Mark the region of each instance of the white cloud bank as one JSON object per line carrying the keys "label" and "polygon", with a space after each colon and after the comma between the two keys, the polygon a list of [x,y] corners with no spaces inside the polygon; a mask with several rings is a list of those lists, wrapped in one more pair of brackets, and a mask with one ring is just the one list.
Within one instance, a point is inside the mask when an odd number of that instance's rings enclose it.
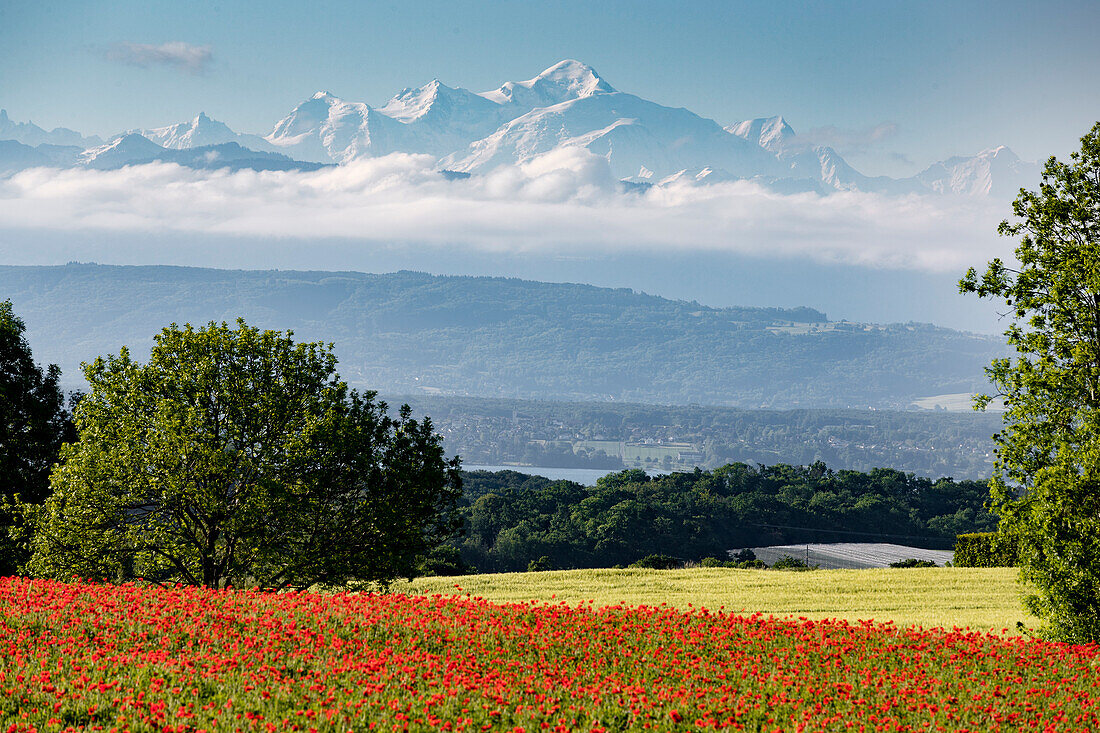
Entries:
{"label": "white cloud bank", "polygon": [[686,183],[635,193],[622,192],[603,159],[580,149],[563,149],[523,165],[502,167],[487,175],[452,181],[443,179],[430,157],[398,154],[310,172],[197,171],[172,164],[150,164],[113,171],[31,169],[0,181],[0,229],[60,231],[176,232],[290,240],[337,238],[363,245],[428,244],[448,248],[582,256],[594,252],[621,253],[640,251],[724,252],[771,258],[809,258],[818,262],[946,272],[981,263],[1012,248],[994,234],[995,225],[1009,209],[1005,202],[940,196],[891,197],[858,193],[780,195],[749,181],[700,186]]}

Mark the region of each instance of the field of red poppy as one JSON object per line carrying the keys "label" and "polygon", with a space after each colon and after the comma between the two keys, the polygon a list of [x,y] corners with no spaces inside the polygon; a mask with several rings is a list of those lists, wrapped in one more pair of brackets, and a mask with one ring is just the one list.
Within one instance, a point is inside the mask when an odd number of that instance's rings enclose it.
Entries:
{"label": "field of red poppy", "polygon": [[722,728],[755,731],[1095,730],[1100,727],[1100,649],[955,630],[924,630],[839,621],[788,620],[662,607],[604,607],[493,603],[469,597],[268,593],[64,583],[13,578],[0,582],[0,731],[114,730],[118,731],[603,730]]}

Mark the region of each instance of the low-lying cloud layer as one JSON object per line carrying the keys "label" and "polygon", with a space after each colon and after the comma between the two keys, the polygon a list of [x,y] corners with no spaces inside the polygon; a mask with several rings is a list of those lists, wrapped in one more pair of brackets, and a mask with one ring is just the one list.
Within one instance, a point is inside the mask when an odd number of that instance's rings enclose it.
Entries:
{"label": "low-lying cloud layer", "polygon": [[199,171],[168,164],[150,164],[113,171],[30,169],[0,181],[0,225],[1,229],[121,232],[175,232],[305,241],[324,238],[343,239],[369,248],[378,244],[432,245],[448,248],[583,256],[587,253],[644,251],[723,252],[771,258],[808,258],[820,262],[948,272],[1003,254],[1007,244],[994,235],[995,224],[1009,209],[1003,202],[974,198],[923,196],[892,197],[861,193],[780,195],[752,181],[701,186],[688,183],[624,193],[602,159],[581,149],[562,149],[523,165],[501,167],[487,175],[449,182],[438,172],[431,157],[398,154],[310,172]]}

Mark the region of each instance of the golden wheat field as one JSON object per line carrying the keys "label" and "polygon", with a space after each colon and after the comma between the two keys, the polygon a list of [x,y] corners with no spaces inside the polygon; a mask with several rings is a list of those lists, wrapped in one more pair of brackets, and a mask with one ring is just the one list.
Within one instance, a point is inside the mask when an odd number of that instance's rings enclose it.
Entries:
{"label": "golden wheat field", "polygon": [[947,568],[878,569],[793,572],[715,568],[694,568],[679,570],[619,569],[578,570],[419,578],[409,583],[398,583],[393,590],[411,594],[469,595],[499,602],[541,601],[574,604],[592,602],[595,606],[666,604],[676,608],[701,607],[716,610],[794,617],[887,621],[906,626],[939,627],[968,627],[974,630],[1016,632],[1017,621],[1033,628],[1036,620],[1024,611],[1014,568]]}

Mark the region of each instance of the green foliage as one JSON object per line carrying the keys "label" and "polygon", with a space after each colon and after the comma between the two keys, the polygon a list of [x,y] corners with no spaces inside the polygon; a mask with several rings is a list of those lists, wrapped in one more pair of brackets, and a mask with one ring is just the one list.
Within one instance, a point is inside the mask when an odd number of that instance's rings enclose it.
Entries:
{"label": "green foliage", "polygon": [[549,557],[544,555],[528,563],[527,572],[540,572],[553,570],[555,569],[553,563]]}
{"label": "green foliage", "polygon": [[689,558],[725,557],[730,548],[817,542],[886,541],[949,549],[959,531],[992,530],[997,520],[981,508],[990,491],[984,482],[925,479],[885,468],[869,472],[831,471],[821,463],[808,466],[732,464],[712,470],[652,476],[636,469],[603,476],[593,488],[514,472],[464,472],[464,513],[469,531],[460,546],[465,560],[482,572],[523,571],[531,561],[547,555],[557,568],[613,567],[652,554]]}
{"label": "green foliage", "polygon": [[[1014,318],[1006,333],[1018,357],[994,360],[986,373],[1006,404],[1003,429],[997,437],[997,465],[991,484],[993,504],[1002,521],[1002,530],[1017,538],[1022,580],[1029,586],[1028,607],[1046,622],[1046,633],[1053,638],[1073,642],[1100,641],[1100,500],[1100,121],[1082,138],[1081,150],[1072,154],[1069,164],[1051,158],[1045,166],[1039,192],[1021,191],[1012,207],[1017,223],[1001,222],[1000,234],[1021,237],[1015,252],[1018,269],[994,258],[981,278],[972,267],[959,284],[962,291],[1005,300]],[[983,407],[991,397],[982,395],[976,406]]]}
{"label": "green foliage", "polygon": [[237,329],[212,323],[201,329],[171,326],[158,335],[147,365],[132,360],[127,349],[85,365],[85,375],[91,390],[74,412],[80,440],[65,447],[50,480],[54,493],[42,507],[25,509],[33,526],[31,571],[51,577],[142,578],[156,582],[223,587],[231,583],[277,588],[340,583],[350,579],[381,583],[416,573],[416,560],[458,527],[452,508],[461,491],[457,461],[448,464],[429,420],[414,421],[406,407],[393,419],[371,393],[358,394],[337,378],[332,348],[320,343],[294,343],[289,333],[252,329],[239,320]]}
{"label": "green foliage", "polygon": [[459,549],[453,545],[442,544],[430,550],[420,563],[418,576],[460,576],[472,573],[474,569],[463,561]]}
{"label": "green foliage", "polygon": [[633,568],[639,568],[665,570],[683,568],[685,563],[682,559],[666,555],[656,554],[650,554],[630,564],[628,567]]}
{"label": "green foliage", "polygon": [[802,559],[789,556],[784,556],[771,565],[772,570],[782,570],[807,571],[817,569],[816,565],[812,566],[808,564]]}
{"label": "green foliage", "polygon": [[889,564],[889,567],[894,568],[920,568],[937,567],[936,563],[932,561],[913,558],[910,558]]}
{"label": "green foliage", "polygon": [[724,560],[714,557],[708,557],[703,559],[700,563],[701,567],[708,568],[718,567],[736,569],[767,569],[767,564],[756,558],[750,549],[737,554],[740,556],[746,552],[750,555],[752,555],[752,559],[744,559]]}
{"label": "green foliage", "polygon": [[740,550],[734,555],[734,559],[739,562],[749,562],[757,559],[755,552],[750,548],[745,548]]}
{"label": "green foliage", "polygon": [[1018,550],[1016,541],[1009,535],[999,532],[961,534],[957,538],[954,553],[954,565],[961,567],[1015,567],[1018,561]]}
{"label": "green foliage", "polygon": [[63,442],[74,439],[73,429],[59,383],[60,371],[56,365],[50,365],[44,371],[34,363],[29,345],[24,336],[25,324],[14,314],[11,301],[0,301],[0,576],[13,575],[28,558],[25,548],[17,546],[10,535],[17,517],[14,510],[16,501],[37,505],[45,500],[49,492],[49,473]]}
{"label": "green foliage", "polygon": [[739,569],[767,569],[768,567],[766,563],[759,559],[752,559],[754,560],[739,561],[733,566]]}
{"label": "green foliage", "polygon": [[716,557],[709,557],[705,558],[700,562],[701,566],[706,568],[715,567],[719,567],[735,569],[766,569],[768,566],[763,561],[758,559],[752,549],[745,548],[739,551],[735,554],[733,559],[727,560],[722,560]]}

